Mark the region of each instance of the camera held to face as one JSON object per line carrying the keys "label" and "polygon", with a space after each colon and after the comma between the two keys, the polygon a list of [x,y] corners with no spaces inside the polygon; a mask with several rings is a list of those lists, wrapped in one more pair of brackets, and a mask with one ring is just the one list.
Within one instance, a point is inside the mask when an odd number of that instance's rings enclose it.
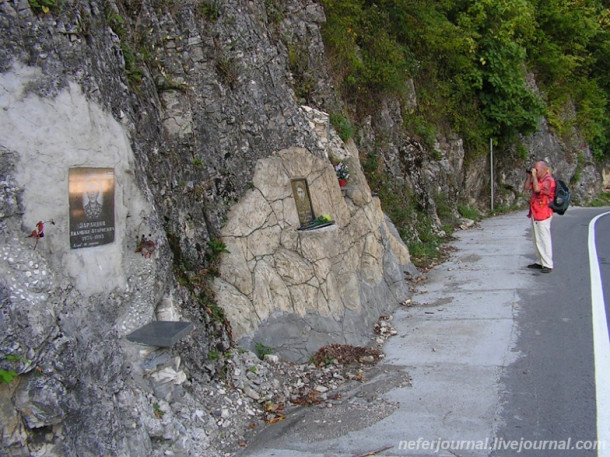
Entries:
{"label": "camera held to face", "polygon": [[525,169],[526,174],[531,174],[532,170],[534,167],[532,166]]}

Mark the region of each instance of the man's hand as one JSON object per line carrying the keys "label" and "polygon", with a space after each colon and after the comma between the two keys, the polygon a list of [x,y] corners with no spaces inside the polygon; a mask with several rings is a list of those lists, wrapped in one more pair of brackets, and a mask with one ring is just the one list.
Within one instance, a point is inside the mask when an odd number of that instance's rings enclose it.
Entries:
{"label": "man's hand", "polygon": [[531,175],[532,179],[531,180],[532,188],[535,193],[539,193],[541,189],[537,178],[537,170],[534,166],[531,171]]}

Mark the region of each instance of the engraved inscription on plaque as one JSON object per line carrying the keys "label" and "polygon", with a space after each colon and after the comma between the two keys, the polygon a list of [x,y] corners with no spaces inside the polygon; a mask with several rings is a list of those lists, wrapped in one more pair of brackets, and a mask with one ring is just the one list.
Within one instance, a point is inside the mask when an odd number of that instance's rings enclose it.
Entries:
{"label": "engraved inscription on plaque", "polygon": [[293,179],[291,183],[299,219],[301,226],[309,223],[315,219],[310,196],[306,179],[302,178],[298,179]]}
{"label": "engraved inscription on plaque", "polygon": [[70,168],[68,180],[69,192],[70,226],[70,247],[74,249],[97,246],[114,242],[115,231],[114,208],[115,178],[113,168]]}

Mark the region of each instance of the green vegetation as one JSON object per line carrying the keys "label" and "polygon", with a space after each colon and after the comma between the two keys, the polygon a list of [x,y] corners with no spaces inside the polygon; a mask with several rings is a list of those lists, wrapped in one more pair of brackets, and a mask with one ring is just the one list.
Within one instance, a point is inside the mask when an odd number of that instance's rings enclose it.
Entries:
{"label": "green vegetation", "polygon": [[236,87],[239,77],[239,67],[238,62],[235,58],[231,57],[226,57],[223,53],[219,58],[216,65],[216,69],[220,77],[222,83],[228,86],[232,89]]}
{"label": "green vegetation", "polygon": [[494,211],[489,213],[490,216],[495,216],[503,214],[506,214],[520,209],[520,205],[516,202],[511,205],[507,205],[503,204],[497,205],[494,207]]}
{"label": "green vegetation", "polygon": [[[14,378],[18,376],[17,372],[13,370],[8,370],[0,369],[0,383],[4,383],[9,384]],[[13,355],[6,355],[3,359],[12,362],[18,362],[27,360],[19,356]]]}
{"label": "green vegetation", "polygon": [[0,369],[0,383],[9,383],[11,382],[13,378],[17,376],[17,373],[11,370],[4,370]]}
{"label": "green vegetation", "polygon": [[258,341],[255,345],[255,352],[259,359],[263,360],[265,356],[269,354],[273,354],[273,349],[259,342]]}
{"label": "green vegetation", "polygon": [[162,419],[165,413],[165,411],[163,411],[158,403],[154,403],[153,406],[154,415],[159,419]]}
{"label": "green vegetation", "polygon": [[199,12],[210,21],[214,22],[219,19],[220,13],[219,8],[218,1],[214,0],[202,0],[199,5]]}
{"label": "green vegetation", "polygon": [[610,206],[610,192],[603,192],[595,198],[591,204],[591,206],[596,207]]}
{"label": "green vegetation", "polygon": [[458,210],[459,214],[463,217],[474,221],[478,221],[481,219],[481,215],[479,211],[476,209],[466,205],[458,205]]}
{"label": "green vegetation", "polygon": [[280,0],[265,0],[264,2],[267,15],[271,23],[275,24],[279,24],[283,18],[283,14],[282,10],[281,5],[282,4]]}
{"label": "green vegetation", "polygon": [[39,13],[49,13],[51,9],[57,6],[57,0],[29,0],[30,7],[34,12]]}
{"label": "green vegetation", "polygon": [[208,248],[209,248],[206,254],[207,259],[209,260],[210,264],[215,266],[217,268],[220,261],[220,257],[222,253],[231,253],[226,247],[226,245],[222,239],[217,238],[213,238],[207,242]]}
{"label": "green vegetation", "polygon": [[295,93],[299,99],[304,99],[307,104],[310,101],[312,93],[316,85],[316,81],[309,71],[308,59],[309,59],[308,49],[303,46],[297,46],[293,44],[287,44],[288,50],[288,66],[293,77]]}
{"label": "green vegetation", "polygon": [[120,39],[120,45],[124,60],[127,78],[130,84],[135,87],[140,83],[144,75],[144,73],[140,66],[140,58],[135,50],[135,46],[132,35],[130,34],[128,21],[112,10],[108,4],[105,7],[106,22]]}
{"label": "green vegetation", "polygon": [[[408,0],[322,0],[327,17],[323,35],[342,96],[360,116],[370,110],[379,94],[400,98],[405,95],[406,81],[412,78],[418,91],[418,106],[411,114],[404,128],[426,140],[434,133],[427,125],[450,125],[464,139],[469,155],[485,153],[490,136],[496,138],[501,144],[513,141],[518,134],[528,134],[535,131],[540,116],[546,115],[559,133],[569,132],[571,127],[579,127],[598,158],[610,151],[610,107],[607,102],[610,92],[610,12],[602,0],[432,0],[424,2]],[[527,71],[533,71],[543,96],[537,94],[527,82]],[[574,104],[577,113],[571,118],[561,115],[569,104]]]}
{"label": "green vegetation", "polygon": [[136,85],[140,83],[144,74],[142,70],[139,66],[137,58],[135,52],[127,43],[121,42],[121,49],[123,53],[125,64],[125,68],[128,80],[133,84]]}
{"label": "green vegetation", "polygon": [[[193,300],[208,316],[210,323],[219,325],[214,327],[214,331],[221,332],[222,328],[231,336],[231,326],[222,308],[217,304],[215,294],[212,288],[212,281],[219,275],[220,257],[221,252],[229,252],[221,239],[215,238],[208,241],[208,248],[204,254],[207,264],[207,268],[200,268],[194,265],[184,256],[179,238],[169,227],[169,221],[165,220],[165,229],[169,246],[173,254],[173,264],[174,274],[179,284],[189,290]],[[215,353],[211,350],[210,354]],[[218,352],[215,357],[218,358]]]}
{"label": "green vegetation", "polygon": [[353,136],[354,130],[348,118],[346,118],[343,114],[337,113],[330,113],[329,118],[331,124],[335,129],[340,138],[344,141],[346,141]]}
{"label": "green vegetation", "polygon": [[[376,111],[381,96],[401,101],[405,132],[420,143],[429,160],[442,158],[434,146],[439,133],[456,132],[464,141],[467,161],[488,153],[491,137],[498,152],[515,151],[517,159],[526,160],[529,154],[519,138],[535,131],[542,116],[547,118],[550,126],[567,141],[576,129],[591,147],[595,158],[600,159],[610,154],[610,12],[607,2],[600,0],[376,0],[321,0],[327,19],[322,31],[336,85],[351,119],[331,118],[332,125],[350,125],[352,137],[359,120]],[[371,189],[379,195],[384,210],[391,218],[410,249],[414,262],[421,264],[442,258],[445,239],[433,223],[432,210],[390,179],[383,160],[384,138],[377,138],[378,143],[362,154],[361,161]],[[435,199],[436,211],[446,236],[451,236],[458,215],[451,209],[456,203],[462,216],[478,221],[481,215],[475,210],[437,195]],[[410,80],[417,89],[417,106],[410,103]],[[494,213],[513,210],[500,207]]]}

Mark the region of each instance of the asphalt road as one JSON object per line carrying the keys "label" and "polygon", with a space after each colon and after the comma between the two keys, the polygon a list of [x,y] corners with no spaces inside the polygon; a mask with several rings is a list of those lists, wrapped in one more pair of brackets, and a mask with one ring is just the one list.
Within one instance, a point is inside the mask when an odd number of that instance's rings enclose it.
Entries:
{"label": "asphalt road", "polygon": [[[608,456],[602,451],[576,448],[596,446],[598,425],[603,435],[610,433],[610,401],[604,400],[610,389],[605,373],[610,377],[610,348],[606,326],[601,325],[607,336],[594,346],[593,333],[588,237],[590,219],[610,209],[570,208],[564,216],[555,216],[552,227],[556,270],[547,275],[525,267],[534,261],[530,224],[523,211],[486,220],[478,227],[458,233],[453,258],[428,273],[429,280],[417,288],[411,307],[397,308],[392,322],[399,334],[384,345],[385,360],[367,374],[365,383],[343,386],[337,399],[316,407],[293,409],[285,420],[266,429],[238,455],[252,457],[351,457],[355,456],[482,457],[530,456],[543,457]],[[597,253],[606,302],[610,305],[610,215],[599,219],[596,226]],[[602,424],[597,424],[598,407]],[[596,393],[596,378],[601,390]]]}
{"label": "asphalt road", "polygon": [[[517,361],[505,369],[502,381],[506,388],[501,397],[504,405],[502,414],[503,424],[498,427],[497,437],[509,442],[522,442],[531,449],[521,449],[520,456],[555,456],[574,457],[597,456],[595,372],[592,325],[592,313],[588,249],[589,221],[604,210],[572,208],[564,216],[554,216],[552,228],[555,268],[552,274],[533,273],[537,279],[532,288],[520,291],[520,311],[516,319],[519,332],[516,348],[522,355]],[[610,215],[600,219],[596,227],[597,249],[605,285],[606,298],[610,289]],[[515,448],[493,452],[492,456],[515,456]]]}

